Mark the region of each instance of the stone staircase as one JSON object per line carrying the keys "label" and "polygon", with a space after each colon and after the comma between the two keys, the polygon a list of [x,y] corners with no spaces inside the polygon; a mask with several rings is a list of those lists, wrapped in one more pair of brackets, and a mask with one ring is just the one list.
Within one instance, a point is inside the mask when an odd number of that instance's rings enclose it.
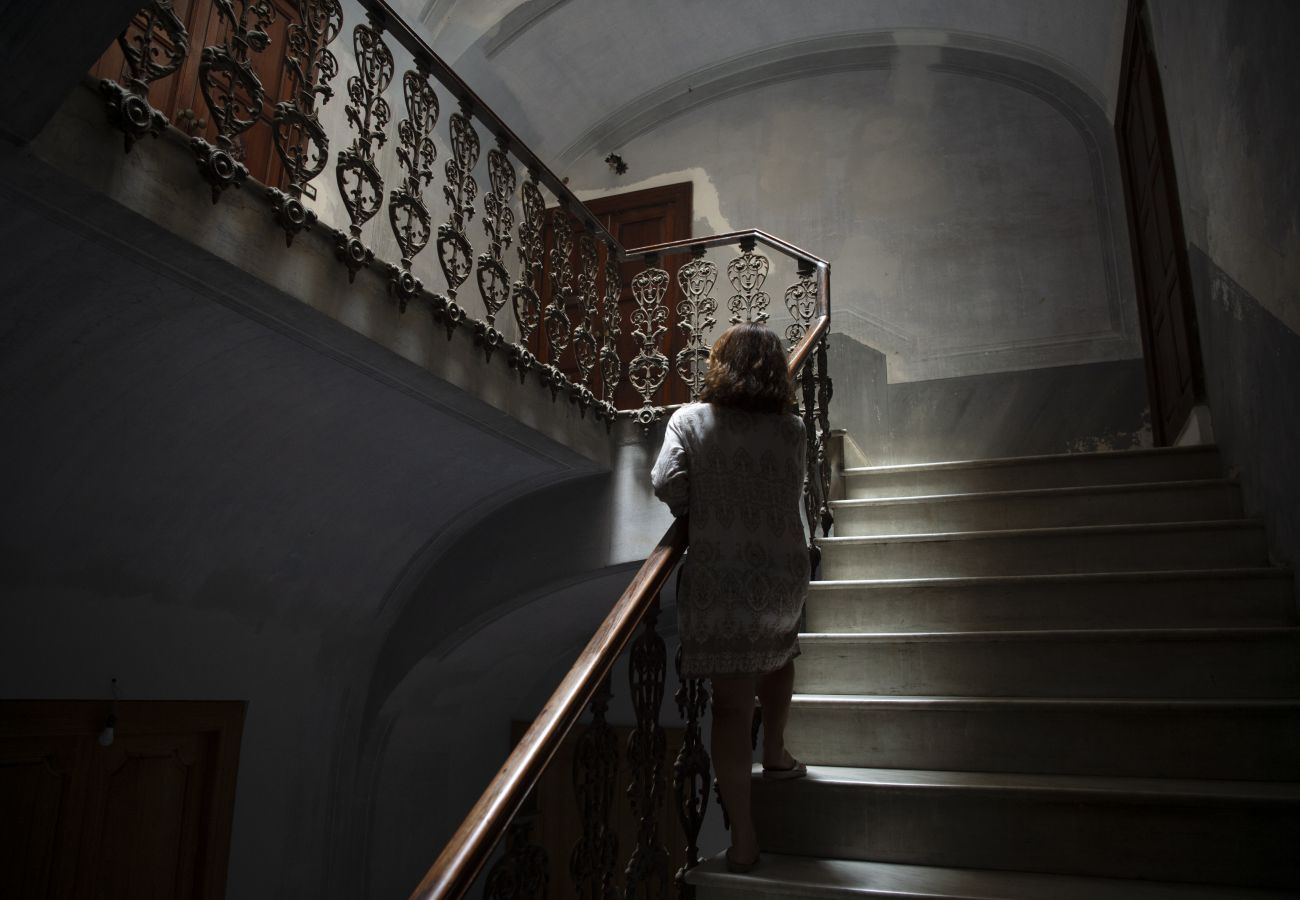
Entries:
{"label": "stone staircase", "polygon": [[810,591],[788,739],[792,752],[811,765],[808,779],[792,782],[754,781],[754,804],[764,861],[748,876],[727,873],[720,857],[707,861],[691,875],[700,899],[877,897],[1071,900],[1300,896],[1300,638],[1291,571],[1269,567],[1261,525],[1243,518],[1238,488],[1225,478],[1215,448],[1199,447],[844,470],[845,499],[835,503],[836,536],[824,541],[822,579]]}

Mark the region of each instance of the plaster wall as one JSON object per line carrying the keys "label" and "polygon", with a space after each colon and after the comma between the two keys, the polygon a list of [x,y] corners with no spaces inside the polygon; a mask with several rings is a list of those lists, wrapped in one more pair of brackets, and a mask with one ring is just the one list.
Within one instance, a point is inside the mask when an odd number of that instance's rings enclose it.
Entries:
{"label": "plaster wall", "polygon": [[[401,717],[405,694],[388,697],[408,676],[552,584],[632,562],[645,553],[670,521],[643,479],[652,437],[580,420],[603,464],[548,438],[355,331],[12,146],[0,158],[0,236],[7,248],[0,318],[0,416],[7,424],[6,477],[0,480],[0,683],[7,698],[103,698],[115,676],[129,699],[244,699],[248,707],[236,801],[229,890],[236,897],[362,896],[368,827],[400,833],[426,822],[385,820],[392,808],[369,812],[384,715]],[[536,638],[572,640],[588,621],[563,615],[535,624]],[[238,231],[239,204],[193,209]],[[447,798],[417,778],[409,788],[427,808],[444,808]],[[539,394],[537,416],[569,412]],[[484,720],[509,721],[510,705],[483,711]],[[217,226],[207,240],[218,247],[232,236]],[[543,532],[552,543],[536,547],[529,536]],[[504,545],[516,565],[499,565]],[[434,838],[417,855],[427,864]],[[582,503],[555,502],[576,492]]]}
{"label": "plaster wall", "polygon": [[1225,0],[1150,0],[1150,19],[1165,99],[1192,274],[1192,282],[1215,439],[1231,469],[1242,480],[1248,512],[1266,519],[1274,554],[1292,564],[1300,563],[1300,475],[1295,464],[1300,438],[1300,208],[1300,127],[1294,113],[1300,103],[1300,84],[1294,79],[1292,37],[1300,28],[1300,6],[1281,0],[1236,3]]}

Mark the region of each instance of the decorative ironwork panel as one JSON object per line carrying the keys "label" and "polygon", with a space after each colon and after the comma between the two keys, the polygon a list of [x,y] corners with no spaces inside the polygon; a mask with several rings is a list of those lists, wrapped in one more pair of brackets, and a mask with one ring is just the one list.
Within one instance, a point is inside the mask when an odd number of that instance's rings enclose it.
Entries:
{"label": "decorative ironwork panel", "polygon": [[622,291],[621,270],[616,247],[607,243],[605,267],[605,290],[603,300],[603,342],[600,353],[600,361],[603,399],[609,413],[613,414],[615,393],[622,374],[622,365],[617,348],[617,339],[621,332],[620,313],[620,303]]}
{"label": "decorative ironwork panel", "polygon": [[571,852],[569,866],[577,897],[583,900],[612,900],[615,894],[614,877],[618,843],[611,817],[618,770],[617,743],[614,732],[605,719],[610,697],[610,685],[608,676],[602,682],[591,702],[592,720],[576,743],[573,761],[573,783],[583,831]]}
{"label": "decorative ironwork panel", "polygon": [[440,265],[447,284],[447,295],[435,297],[433,312],[445,325],[449,340],[456,327],[465,319],[465,312],[456,301],[459,288],[469,277],[473,269],[474,259],[467,233],[467,224],[473,217],[478,188],[473,172],[480,155],[480,141],[471,119],[469,106],[462,101],[459,110],[449,117],[450,157],[444,166],[445,180],[443,195],[449,209],[448,220],[438,227],[437,245]]}
{"label": "decorative ironwork panel", "polygon": [[584,411],[594,398],[591,388],[592,375],[597,365],[600,346],[596,334],[598,303],[599,252],[594,236],[586,231],[578,239],[579,268],[577,278],[577,297],[580,303],[581,317],[573,332],[573,345],[576,363],[580,376],[581,391],[575,396]]}
{"label": "decorative ironwork panel", "polygon": [[117,38],[125,61],[121,84],[108,79],[100,81],[100,89],[107,103],[110,121],[123,132],[126,153],[130,151],[135,141],[147,134],[156,136],[164,131],[168,123],[166,115],[150,105],[147,98],[150,85],[178,70],[187,56],[189,37],[182,21],[174,10],[172,0],[151,0],[141,9]]}
{"label": "decorative ironwork panel", "polygon": [[633,778],[627,790],[637,828],[637,841],[625,870],[625,899],[654,898],[666,900],[669,891],[670,867],[667,851],[658,834],[658,819],[663,797],[666,738],[659,720],[665,688],[666,666],[666,647],[656,630],[661,601],[656,597],[646,615],[642,633],[632,644],[629,663],[629,683],[637,725],[628,737],[627,757]]}
{"label": "decorative ironwork panel", "polygon": [[399,165],[405,171],[398,188],[390,192],[388,210],[389,222],[402,254],[400,265],[389,265],[390,290],[398,298],[400,311],[405,311],[408,302],[423,291],[422,281],[412,272],[413,260],[428,244],[432,234],[432,217],[423,198],[423,188],[433,181],[433,168],[437,153],[433,135],[440,110],[437,97],[427,72],[420,68],[405,71],[403,77],[403,93],[407,115],[397,126],[398,143],[396,153]]}
{"label": "decorative ironwork panel", "polygon": [[[701,721],[709,702],[709,692],[704,679],[682,678],[682,649],[679,645],[675,655],[674,665],[679,684],[674,696],[679,713],[684,723],[683,743],[673,765],[673,782],[677,813],[687,840],[684,865],[675,875],[678,897],[687,900],[694,897],[694,888],[686,883],[686,874],[700,862],[698,839],[707,810],[711,773],[710,759],[702,738]],[[680,587],[680,567],[678,581]]]}
{"label": "decorative ironwork panel", "polygon": [[357,272],[373,260],[374,252],[361,241],[362,226],[377,214],[382,204],[383,179],[375,162],[375,151],[386,142],[385,130],[391,118],[391,110],[382,95],[391,82],[395,71],[393,58],[378,29],[365,24],[358,24],[353,31],[353,46],[358,72],[347,80],[347,90],[350,103],[345,106],[346,117],[356,134],[350,146],[339,152],[336,163],[336,180],[351,222],[348,233],[337,233],[336,253],[348,268],[350,281],[354,280]]}
{"label": "decorative ironwork panel", "polygon": [[743,322],[766,322],[769,316],[767,310],[770,300],[769,295],[762,290],[770,269],[770,260],[754,250],[755,244],[751,238],[741,243],[741,255],[730,262],[727,268],[727,276],[735,292],[728,301],[731,325]]}
{"label": "decorative ironwork panel", "polygon": [[201,173],[211,186],[214,204],[226,188],[242,183],[249,174],[243,162],[242,134],[256,123],[263,107],[264,89],[253,69],[250,59],[251,53],[263,51],[271,42],[266,29],[274,19],[275,11],[269,0],[213,0],[213,6],[226,28],[224,44],[204,46],[199,63],[199,87],[217,131],[217,142],[214,146],[201,137],[192,137],[191,144]]}
{"label": "decorative ironwork panel", "polygon": [[552,245],[549,254],[549,275],[551,290],[551,299],[543,314],[544,330],[547,338],[549,359],[548,380],[554,397],[566,380],[559,368],[559,359],[570,344],[572,337],[572,326],[566,309],[574,292],[574,272],[572,260],[574,245],[571,221],[566,209],[557,209],[552,217]]}
{"label": "decorative ironwork panel", "polygon": [[691,402],[698,400],[710,354],[707,333],[716,323],[717,301],[710,295],[717,279],[717,265],[703,258],[702,252],[678,270],[678,280],[682,295],[677,305],[678,323],[686,339],[685,346],[677,354],[676,371],[689,388]]}
{"label": "decorative ironwork panel", "polygon": [[529,842],[532,823],[529,817],[520,815],[510,824],[507,834],[507,846],[505,854],[489,871],[484,886],[484,900],[548,900],[547,856],[544,849]]}
{"label": "decorative ironwork panel", "polygon": [[287,190],[268,189],[277,220],[285,232],[286,246],[291,245],[296,234],[313,226],[317,217],[301,200],[305,185],[324,171],[329,158],[329,140],[317,114],[317,97],[324,105],[334,93],[328,83],[338,74],[338,60],[327,47],[341,32],[343,19],[339,0],[296,0],[300,21],[289,24],[287,31],[287,51],[283,64],[292,84],[292,99],[276,104],[272,128],[275,149],[284,166],[288,182]]}
{"label": "decorative ironwork panel", "polygon": [[503,261],[503,254],[512,241],[511,231],[514,225],[514,213],[510,206],[517,185],[516,172],[503,143],[488,153],[489,182],[490,188],[483,198],[484,210],[483,224],[489,240],[488,250],[478,256],[477,281],[486,312],[486,321],[477,324],[476,340],[483,348],[488,359],[503,340],[495,325],[496,317],[511,297],[511,283]]}
{"label": "decorative ironwork panel", "polygon": [[785,306],[793,321],[786,328],[787,349],[792,351],[807,333],[817,312],[820,301],[820,292],[819,283],[815,276],[816,269],[801,261],[799,271],[799,280],[786,291],[784,297]]}
{"label": "decorative ironwork panel", "polygon": [[535,357],[525,347],[541,321],[540,289],[543,265],[545,201],[538,186],[538,172],[530,171],[529,178],[521,188],[522,215],[519,222],[517,251],[521,264],[519,276],[512,288],[512,307],[518,330],[517,342],[511,353],[511,365],[515,367],[522,383],[528,370],[535,365]]}
{"label": "decorative ironwork panel", "polygon": [[668,373],[669,360],[659,347],[660,339],[666,332],[667,308],[663,301],[669,284],[668,272],[653,266],[634,276],[631,286],[636,305],[631,315],[631,320],[634,327],[633,336],[638,345],[638,352],[628,366],[628,380],[643,399],[642,407],[634,415],[645,428],[663,416],[664,408],[654,406],[651,399],[662,386]]}

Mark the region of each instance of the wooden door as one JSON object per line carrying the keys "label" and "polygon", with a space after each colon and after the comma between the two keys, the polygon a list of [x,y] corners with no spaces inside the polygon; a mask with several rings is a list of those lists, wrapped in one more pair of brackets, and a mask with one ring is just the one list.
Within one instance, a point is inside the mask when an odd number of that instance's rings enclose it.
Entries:
{"label": "wooden door", "polygon": [[0,856],[0,897],[46,900],[216,900],[224,896],[235,782],[244,707],[242,702],[119,702],[114,740],[106,747],[98,741],[111,709],[106,701],[0,701]]}
{"label": "wooden door", "polygon": [[1187,256],[1167,122],[1158,73],[1145,16],[1140,3],[1131,4],[1121,78],[1116,130],[1125,190],[1155,443],[1166,446],[1176,440],[1196,404],[1204,398],[1203,374]]}
{"label": "wooden door", "polygon": [[[692,237],[693,210],[692,182],[684,182],[665,186],[604,197],[589,201],[586,205],[626,250]],[[690,256],[679,254],[659,260],[659,266],[668,271],[670,287],[665,299],[668,306],[668,327],[665,352],[669,360],[669,372],[664,387],[653,401],[660,405],[683,403],[689,399],[688,388],[675,373],[676,354],[684,345],[684,338],[677,326],[677,271]],[[631,290],[632,278],[647,267],[642,260],[622,264],[622,293],[620,299],[620,335],[617,346],[624,370],[637,353],[638,346],[632,334],[634,327],[630,319],[635,303]],[[640,407],[643,399],[632,389],[625,376],[616,394],[615,404],[623,410]]]}
{"label": "wooden door", "polygon": [[[682,239],[690,236],[692,221],[692,184],[688,182],[599,198],[585,204],[622,246],[628,249]],[[621,409],[634,409],[642,405],[642,398],[633,390],[626,377],[627,366],[638,352],[631,316],[635,303],[631,290],[632,278],[647,267],[643,260],[621,264],[620,328],[617,349],[624,373],[615,393],[615,405]],[[651,400],[661,405],[685,402],[688,398],[687,386],[672,372],[676,353],[685,342],[676,325],[676,273],[688,256],[677,255],[660,260],[659,265],[669,272],[671,287],[664,300],[669,311],[666,354],[669,358],[670,372],[663,388]],[[578,372],[570,349],[561,355],[558,364],[565,374],[576,380]],[[544,362],[550,362],[540,328],[529,348]],[[549,214],[544,241],[548,273],[552,235]],[[568,312],[571,323],[579,321],[582,313],[576,302],[570,302]],[[542,303],[550,303],[551,287],[549,275],[543,280]],[[605,288],[603,249],[597,286],[603,298]],[[577,271],[576,257],[572,266]]]}

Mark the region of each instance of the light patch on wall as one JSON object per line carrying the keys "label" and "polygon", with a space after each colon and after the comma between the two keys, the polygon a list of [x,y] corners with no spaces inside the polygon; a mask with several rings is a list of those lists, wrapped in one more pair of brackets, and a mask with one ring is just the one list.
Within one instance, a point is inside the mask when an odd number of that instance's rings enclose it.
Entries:
{"label": "light patch on wall", "polygon": [[725,233],[736,230],[722,212],[719,194],[711,176],[702,166],[657,174],[635,182],[626,182],[619,180],[609,171],[608,186],[587,188],[573,187],[575,195],[584,202],[602,197],[685,182],[692,182],[693,214],[696,236]]}

